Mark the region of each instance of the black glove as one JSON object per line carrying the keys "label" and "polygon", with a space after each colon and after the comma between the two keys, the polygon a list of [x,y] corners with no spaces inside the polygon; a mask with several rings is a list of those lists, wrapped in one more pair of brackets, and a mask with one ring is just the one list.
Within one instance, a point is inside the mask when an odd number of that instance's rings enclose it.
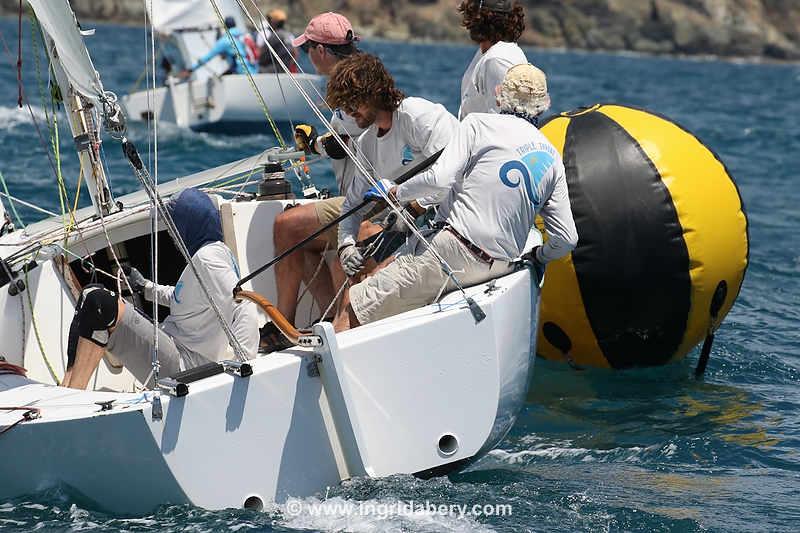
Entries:
{"label": "black glove", "polygon": [[294,133],[295,143],[298,150],[302,150],[308,154],[313,153],[318,153],[315,147],[318,135],[314,126],[306,124],[300,124],[295,127]]}
{"label": "black glove", "polygon": [[123,272],[132,291],[136,293],[143,293],[148,281],[136,268],[125,265],[122,268]]}
{"label": "black glove", "polygon": [[545,269],[545,263],[544,263],[538,259],[537,254],[541,248],[541,246],[535,246],[531,251],[521,256],[522,260],[531,264],[536,272],[537,276],[537,284],[540,284],[544,277]]}

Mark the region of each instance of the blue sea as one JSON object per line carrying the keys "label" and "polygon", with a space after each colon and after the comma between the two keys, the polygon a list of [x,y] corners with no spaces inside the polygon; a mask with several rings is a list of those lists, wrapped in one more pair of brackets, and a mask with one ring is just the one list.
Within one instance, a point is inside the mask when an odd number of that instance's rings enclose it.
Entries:
{"label": "blue sea", "polygon": [[[693,378],[697,349],[683,363],[642,371],[576,371],[539,360],[528,401],[511,433],[495,450],[461,474],[425,481],[403,475],[379,480],[356,479],[311,498],[271,507],[262,512],[231,510],[213,512],[190,506],[164,506],[148,516],[113,516],[87,506],[66,488],[0,503],[0,529],[7,531],[506,531],[800,531],[800,187],[800,66],[794,65],[530,50],[527,57],[548,73],[554,111],[602,102],[615,102],[644,107],[673,118],[703,139],[725,162],[739,185],[750,220],[751,261],[740,297],[718,333],[705,379]],[[16,19],[0,19],[0,32],[11,50],[0,49],[0,168],[12,194],[52,211],[60,212],[55,178],[28,110],[16,108]],[[460,78],[474,51],[465,45],[367,42],[362,47],[381,55],[406,94],[427,97],[457,111]],[[264,134],[233,137],[188,132],[164,124],[158,129],[160,181],[243,157],[277,144],[265,125]],[[125,94],[144,69],[145,36],[141,28],[99,25],[88,46],[107,89]],[[511,505],[505,516],[391,512],[392,507],[410,501],[446,505]],[[24,20],[23,69],[24,88],[38,122],[45,117],[28,26]],[[117,144],[108,139],[104,149],[115,194],[138,188]],[[68,188],[74,191],[77,166],[62,113],[61,149]],[[150,142],[146,128],[133,126],[129,134],[146,156]],[[312,175],[319,186],[333,186],[332,174],[324,165],[315,166]],[[20,207],[21,218],[30,223],[43,215]],[[346,513],[359,505],[374,512]],[[40,132],[46,144],[50,137],[46,129]]]}

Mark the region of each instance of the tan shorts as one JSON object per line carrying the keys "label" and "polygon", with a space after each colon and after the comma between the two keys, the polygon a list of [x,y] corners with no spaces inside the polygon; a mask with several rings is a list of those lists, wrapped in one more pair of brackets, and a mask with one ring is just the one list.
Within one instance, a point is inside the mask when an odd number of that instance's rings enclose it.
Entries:
{"label": "tan shorts", "polygon": [[[153,324],[149,319],[131,305],[126,305],[122,318],[110,336],[106,349],[121,360],[123,364],[140,382],[144,383],[152,368],[153,335],[154,331]],[[178,346],[172,337],[158,327],[158,356],[160,364],[160,377],[171,376],[183,370],[211,362],[198,354],[190,353]]]}
{"label": "tan shorts", "polygon": [[[354,312],[360,323],[364,324],[430,304],[444,287],[444,293],[456,289],[453,282],[442,270],[437,260],[426,246],[417,241],[410,241],[400,252],[396,259],[383,269],[350,288],[349,295]],[[463,245],[454,235],[447,231],[437,231],[429,240],[455,273],[458,280],[465,287],[478,284],[503,275],[511,271],[510,263],[503,261],[494,261],[491,265],[478,258]]]}
{"label": "tan shorts", "polygon": [[[313,203],[319,223],[323,226],[329,223],[340,215],[344,201],[344,197],[340,196],[317,201]],[[338,242],[338,223],[320,236],[327,240],[329,249],[337,250]]]}

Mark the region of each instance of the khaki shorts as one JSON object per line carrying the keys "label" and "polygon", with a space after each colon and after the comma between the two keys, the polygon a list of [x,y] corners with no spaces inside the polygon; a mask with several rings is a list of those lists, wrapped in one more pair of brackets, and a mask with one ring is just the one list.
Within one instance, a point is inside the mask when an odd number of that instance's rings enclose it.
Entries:
{"label": "khaki shorts", "polygon": [[[344,197],[339,196],[317,201],[313,203],[319,223],[323,226],[329,223],[340,215],[344,201]],[[338,223],[320,236],[327,240],[329,249],[333,250],[337,250],[338,244]]]}
{"label": "khaki shorts", "polygon": [[[361,325],[431,304],[443,288],[445,293],[456,289],[454,283],[442,270],[437,260],[427,247],[412,238],[400,251],[396,259],[383,269],[350,288],[349,295],[354,312]],[[428,239],[456,274],[457,278],[464,287],[475,285],[508,273],[512,268],[507,261],[494,261],[491,265],[478,258],[471,252],[449,231],[438,231]]]}
{"label": "khaki shorts", "polygon": [[[152,369],[153,334],[154,330],[152,322],[131,305],[126,304],[122,318],[110,336],[106,350],[116,356],[131,373],[142,383],[146,380]],[[160,366],[160,377],[169,377],[181,371],[210,362],[198,354],[188,353],[177,346],[173,339],[159,328],[158,333],[158,355]]]}

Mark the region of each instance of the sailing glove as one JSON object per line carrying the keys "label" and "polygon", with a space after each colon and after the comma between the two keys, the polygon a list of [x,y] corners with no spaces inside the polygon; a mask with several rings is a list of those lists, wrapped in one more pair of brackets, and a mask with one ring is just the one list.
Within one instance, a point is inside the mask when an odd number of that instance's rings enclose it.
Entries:
{"label": "sailing glove", "polygon": [[136,268],[125,265],[122,268],[132,291],[136,293],[143,293],[146,286],[149,282]]}
{"label": "sailing glove", "polygon": [[348,277],[352,277],[360,272],[364,264],[365,260],[358,247],[353,244],[348,244],[339,249],[338,253],[341,265],[344,271]]}
{"label": "sailing glove", "polygon": [[298,150],[302,150],[308,154],[313,153],[318,153],[315,146],[318,137],[316,129],[312,125],[304,124],[300,124],[295,127],[294,133],[295,143]]}
{"label": "sailing glove", "polygon": [[524,254],[520,257],[524,261],[528,261],[533,267],[537,275],[537,283],[540,284],[544,277],[546,263],[541,258],[541,245],[536,245],[531,251]]}
{"label": "sailing glove", "polygon": [[363,196],[363,200],[376,201],[385,201],[384,196],[388,196],[390,189],[394,187],[394,183],[387,179],[379,179],[377,184],[366,191]]}

